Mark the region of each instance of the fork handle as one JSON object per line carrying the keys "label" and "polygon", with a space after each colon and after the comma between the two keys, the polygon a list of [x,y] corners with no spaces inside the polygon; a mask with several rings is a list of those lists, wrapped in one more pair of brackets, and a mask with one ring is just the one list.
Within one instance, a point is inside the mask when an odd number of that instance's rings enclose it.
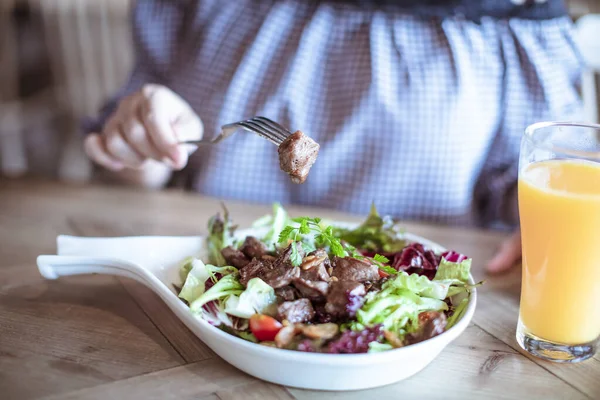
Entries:
{"label": "fork handle", "polygon": [[201,145],[205,145],[214,144],[210,141],[206,140],[189,140],[187,141],[182,141],[177,143],[180,145],[197,145],[195,146]]}

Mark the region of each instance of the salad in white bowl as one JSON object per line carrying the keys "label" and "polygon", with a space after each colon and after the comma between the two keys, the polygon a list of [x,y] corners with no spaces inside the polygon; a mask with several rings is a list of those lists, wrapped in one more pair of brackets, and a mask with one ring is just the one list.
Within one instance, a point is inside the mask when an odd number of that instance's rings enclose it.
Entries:
{"label": "salad in white bowl", "polygon": [[474,285],[470,279],[471,258],[453,251],[436,252],[425,244],[407,239],[390,218],[379,216],[374,206],[365,222],[354,228],[332,226],[319,218],[307,217],[290,219],[282,207],[275,203],[273,215],[264,217],[255,223],[255,235],[238,235],[226,209],[209,220],[208,259],[187,259],[181,267],[182,286],[177,288],[178,297],[188,305],[191,313],[230,334],[261,345],[294,351],[329,354],[372,353],[407,347],[429,340],[451,329],[461,318],[467,308]]}
{"label": "salad in white bowl", "polygon": [[262,218],[249,230],[237,230],[226,213],[209,219],[209,236],[172,237],[156,236],[101,238],[62,236],[57,237],[57,254],[38,256],[39,272],[48,279],[91,273],[117,275],[135,279],[153,290],[188,328],[222,359],[248,374],[273,383],[305,389],[330,390],[353,390],[371,388],[400,381],[421,371],[467,328],[475,312],[477,297],[476,285],[469,273],[471,259],[422,237],[400,231],[390,218],[380,218],[374,208],[364,223],[357,226],[337,221],[330,224],[317,218],[289,218],[284,209],[275,204],[273,215]]}

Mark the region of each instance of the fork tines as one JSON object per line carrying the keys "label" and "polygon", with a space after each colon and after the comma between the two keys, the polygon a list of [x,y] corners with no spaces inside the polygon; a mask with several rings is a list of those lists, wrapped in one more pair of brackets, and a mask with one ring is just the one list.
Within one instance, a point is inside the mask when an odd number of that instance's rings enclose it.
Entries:
{"label": "fork tines", "polygon": [[238,123],[239,125],[251,130],[271,141],[277,145],[281,144],[291,133],[290,131],[276,122],[264,117],[258,116]]}

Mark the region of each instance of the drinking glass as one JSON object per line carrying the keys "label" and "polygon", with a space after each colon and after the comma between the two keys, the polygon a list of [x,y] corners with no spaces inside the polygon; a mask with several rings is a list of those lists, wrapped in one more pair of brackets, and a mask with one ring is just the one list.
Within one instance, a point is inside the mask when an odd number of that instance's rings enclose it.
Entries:
{"label": "drinking glass", "polygon": [[578,362],[594,356],[600,331],[600,125],[566,122],[544,122],[531,125],[526,130],[522,140],[520,152],[518,190],[523,257],[522,283],[519,319],[516,335],[519,345],[528,352],[543,359],[559,362]]}

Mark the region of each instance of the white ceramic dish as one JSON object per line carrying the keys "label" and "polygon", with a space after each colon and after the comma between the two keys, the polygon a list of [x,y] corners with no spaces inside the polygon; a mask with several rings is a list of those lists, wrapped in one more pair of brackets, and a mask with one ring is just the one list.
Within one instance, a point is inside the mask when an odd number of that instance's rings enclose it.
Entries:
{"label": "white ceramic dish", "polygon": [[[96,273],[125,276],[141,282],[158,294],[169,307],[195,335],[205,342],[212,350],[229,363],[243,371],[258,378],[278,384],[300,388],[322,390],[354,390],[371,388],[398,382],[419,372],[433,360],[443,349],[463,332],[471,320],[476,306],[476,289],[472,291],[466,313],[456,325],[442,334],[426,341],[402,348],[373,354],[345,354],[337,355],[309,353],[271,348],[246,341],[224,332],[193,315],[185,304],[177,296],[173,284],[180,285],[179,267],[182,260],[190,256],[203,258],[207,254],[203,237],[155,237],[87,238],[60,235],[57,239],[57,255],[41,255],[37,260],[40,273],[47,279],[55,279],[61,276]],[[406,234],[408,240],[420,242],[436,251],[443,251],[442,246],[417,236]],[[257,233],[253,230],[238,231],[237,237]]]}

